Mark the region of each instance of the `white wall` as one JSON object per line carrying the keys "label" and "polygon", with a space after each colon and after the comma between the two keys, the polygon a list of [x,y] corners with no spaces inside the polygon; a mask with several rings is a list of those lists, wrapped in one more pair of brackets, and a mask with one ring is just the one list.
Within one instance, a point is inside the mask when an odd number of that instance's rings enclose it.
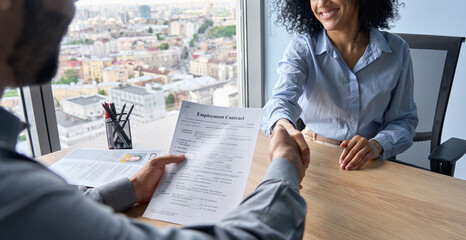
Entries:
{"label": "white wall", "polygon": [[[399,8],[401,18],[393,24],[396,25],[389,31],[403,33],[410,33],[440,35],[461,36],[466,37],[466,14],[463,13],[466,8],[466,1],[462,0],[450,0],[445,2],[436,0],[405,0],[405,6]],[[443,130],[442,141],[447,140],[452,137],[456,137],[466,139],[466,108],[463,106],[466,102],[466,44],[463,44],[461,53],[459,59],[454,82],[450,98]],[[271,24],[275,18],[270,13],[270,0],[269,1],[266,15],[266,99],[270,96],[277,77],[276,70],[277,64],[291,38],[282,27]],[[455,177],[466,180],[466,156],[457,162],[455,173]]]}

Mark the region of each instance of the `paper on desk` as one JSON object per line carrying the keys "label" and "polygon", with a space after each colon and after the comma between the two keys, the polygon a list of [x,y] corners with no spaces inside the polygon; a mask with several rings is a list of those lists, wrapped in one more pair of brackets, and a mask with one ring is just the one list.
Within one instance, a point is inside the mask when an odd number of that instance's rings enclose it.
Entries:
{"label": "paper on desk", "polygon": [[161,155],[161,150],[110,150],[88,149],[77,149],[49,167],[53,171],[62,176],[68,183],[78,185],[83,185],[91,187],[97,187],[125,177],[132,177],[150,158]]}
{"label": "paper on desk", "polygon": [[250,169],[262,117],[262,109],[242,108],[232,108],[208,106],[189,102],[183,102],[180,111],[169,154],[186,154],[187,160],[182,163],[168,165],[156,190],[143,216],[149,218],[186,225],[209,223],[215,223],[236,207],[242,201]]}

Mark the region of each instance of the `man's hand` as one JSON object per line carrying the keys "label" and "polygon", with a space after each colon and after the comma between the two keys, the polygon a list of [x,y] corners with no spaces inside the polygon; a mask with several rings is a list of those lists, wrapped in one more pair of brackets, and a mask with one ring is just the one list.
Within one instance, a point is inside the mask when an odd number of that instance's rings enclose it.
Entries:
{"label": "man's hand", "polygon": [[340,168],[347,170],[357,170],[361,168],[367,161],[376,159],[380,154],[383,150],[381,146],[377,141],[373,140],[368,140],[365,138],[357,135],[350,140],[345,140],[339,145],[344,149],[340,157]]}
{"label": "man's hand", "polygon": [[[289,122],[289,120],[285,119],[282,119],[278,120],[275,126],[280,125],[282,125],[287,131],[290,136],[291,136],[298,146],[303,163],[304,162],[310,163],[310,151],[302,133],[296,129],[295,129],[294,125]],[[273,133],[272,131],[272,136],[275,131],[275,127]]]}
{"label": "man's hand", "polygon": [[[289,135],[287,130],[281,125],[277,124],[275,127],[271,138],[270,149],[269,151],[271,160],[279,158],[284,158],[291,162],[295,166],[301,182],[305,174],[305,171],[309,165],[309,148],[305,142],[303,137],[304,143],[307,149],[303,151],[308,153],[303,157],[298,148],[298,143]],[[307,159],[307,161],[303,161],[303,159]]]}
{"label": "man's hand", "polygon": [[177,163],[181,162],[186,159],[184,155],[177,156],[173,155],[166,155],[164,156],[156,157],[152,159],[143,166],[130,180],[133,185],[136,194],[136,198],[138,203],[144,203],[149,202],[151,198],[157,187],[159,181],[163,173],[164,166],[171,163]]}

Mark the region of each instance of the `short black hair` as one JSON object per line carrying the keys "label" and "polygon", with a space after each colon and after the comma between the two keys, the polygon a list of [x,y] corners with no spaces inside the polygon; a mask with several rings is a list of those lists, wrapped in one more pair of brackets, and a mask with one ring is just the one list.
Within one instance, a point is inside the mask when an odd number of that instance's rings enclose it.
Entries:
{"label": "short black hair", "polygon": [[[304,34],[315,35],[313,34],[319,32],[324,28],[320,22],[314,15],[310,6],[310,0],[274,0],[274,7],[273,11],[277,13],[277,18],[275,22],[284,26],[289,33]],[[371,28],[386,29],[390,29],[389,21],[397,20],[399,18],[398,7],[403,4],[398,3],[398,0],[358,0],[359,8],[359,32],[363,31],[367,31]]]}

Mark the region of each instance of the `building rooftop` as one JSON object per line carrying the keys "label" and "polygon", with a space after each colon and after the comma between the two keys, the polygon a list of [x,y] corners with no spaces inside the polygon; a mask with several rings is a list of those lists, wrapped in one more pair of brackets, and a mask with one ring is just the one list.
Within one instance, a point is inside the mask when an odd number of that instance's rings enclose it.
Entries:
{"label": "building rooftop", "polygon": [[175,92],[182,91],[188,91],[201,88],[205,86],[217,83],[217,80],[209,76],[205,76],[201,77],[195,78],[190,78],[175,82],[163,85],[162,88],[166,91],[170,90]]}
{"label": "building rooftop", "polygon": [[94,121],[92,120],[84,120],[74,116],[70,114],[65,113],[61,110],[56,110],[56,117],[58,126],[65,128],[73,127],[74,126],[83,124],[88,123]]}
{"label": "building rooftop", "polygon": [[99,95],[93,95],[89,96],[82,96],[65,99],[63,100],[71,102],[78,105],[85,106],[103,102],[104,101],[107,99],[103,96]]}
{"label": "building rooftop", "polygon": [[147,92],[146,88],[137,86],[128,85],[124,85],[122,86],[116,87],[111,90],[123,91],[126,92],[143,96],[145,95],[149,95],[150,93]]}

